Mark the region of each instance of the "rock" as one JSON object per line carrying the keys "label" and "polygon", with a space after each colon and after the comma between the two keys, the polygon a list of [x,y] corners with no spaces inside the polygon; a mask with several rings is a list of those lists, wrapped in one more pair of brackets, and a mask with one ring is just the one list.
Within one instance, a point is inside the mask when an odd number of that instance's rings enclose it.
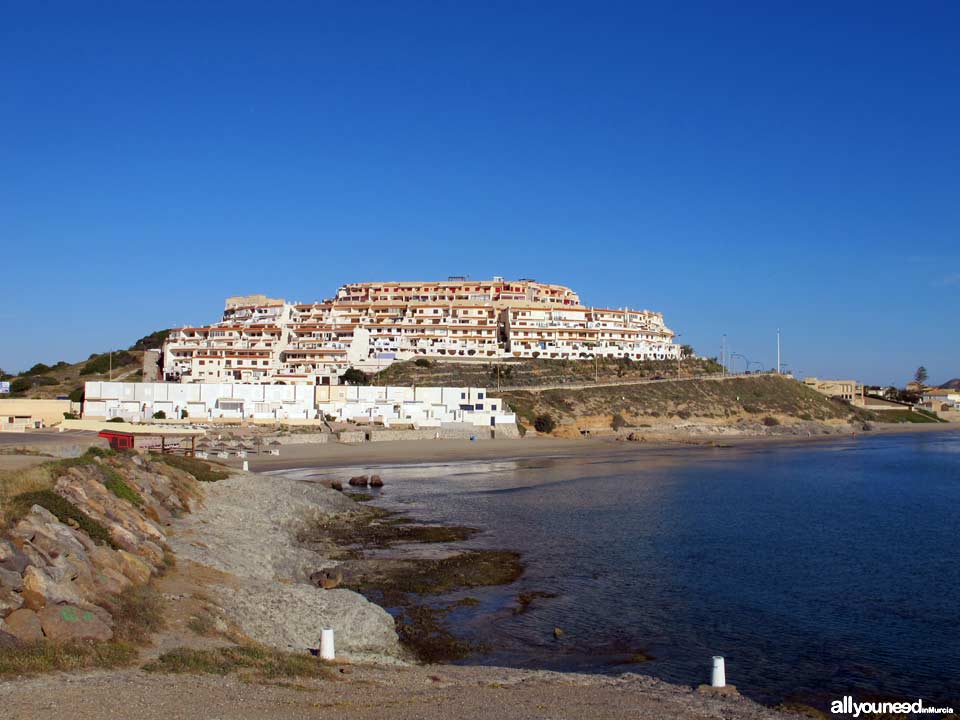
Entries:
{"label": "rock", "polygon": [[93,577],[99,591],[104,594],[118,595],[124,590],[132,584],[130,580],[120,572],[111,568],[105,568]]}
{"label": "rock", "polygon": [[[23,596],[25,601],[29,598],[28,606],[35,610],[50,604],[65,603],[83,603],[84,598],[67,574],[65,568],[53,568],[41,569],[31,565],[26,571],[23,577]],[[92,588],[92,577],[89,584]]]}
{"label": "rock", "polygon": [[5,541],[0,541],[0,568],[21,574],[30,563],[29,559],[20,549]]}
{"label": "rock", "polygon": [[36,613],[32,610],[23,608],[15,611],[4,619],[5,626],[4,630],[21,642],[32,642],[44,639],[40,621]]}
{"label": "rock", "polygon": [[554,627],[553,634],[556,639],[560,639],[564,635],[564,631],[558,627]]}
{"label": "rock", "polygon": [[343,486],[342,482],[338,481],[334,481],[330,484],[331,489],[341,492],[343,491]]}
{"label": "rock", "polygon": [[379,475],[371,475],[369,482],[370,487],[383,487],[383,482]]}
{"label": "rock", "polygon": [[4,587],[0,587],[0,617],[6,616],[18,609],[24,604],[24,599],[21,593],[17,592],[10,588]]}
{"label": "rock", "polygon": [[311,573],[310,580],[315,586],[325,589],[333,589],[339,586],[343,578],[342,571],[338,568],[330,570],[322,570]]}
{"label": "rock", "polygon": [[23,577],[18,573],[0,568],[0,588],[5,588],[20,592],[23,588]]}
{"label": "rock", "polygon": [[0,618],[0,650],[13,648],[19,646],[19,641],[12,635],[5,631],[4,621]]}
{"label": "rock", "polygon": [[140,558],[124,550],[118,550],[117,555],[120,562],[120,572],[134,583],[139,585],[146,584],[149,580],[153,572],[152,567]]}
{"label": "rock", "polygon": [[349,486],[366,487],[369,481],[368,476],[362,475],[360,476],[355,476],[350,478],[348,482]]}
{"label": "rock", "polygon": [[113,638],[113,631],[93,611],[72,605],[47,606],[38,613],[40,623],[45,636],[51,641],[58,642],[85,640],[105,641]]}

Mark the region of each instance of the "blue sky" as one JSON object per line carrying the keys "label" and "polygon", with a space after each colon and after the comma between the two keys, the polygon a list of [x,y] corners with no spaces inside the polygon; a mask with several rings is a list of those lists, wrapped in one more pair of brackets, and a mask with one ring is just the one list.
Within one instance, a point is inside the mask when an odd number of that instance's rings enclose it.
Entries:
{"label": "blue sky", "polygon": [[348,280],[443,279],[448,275],[527,277],[573,286],[587,304],[654,308],[701,353],[715,355],[725,332],[734,351],[769,366],[775,362],[775,328],[782,327],[784,360],[795,372],[901,384],[923,363],[937,382],[960,375],[960,91],[960,7],[954,3],[481,3],[65,3],[5,3],[0,31],[0,241],[3,269],[1,368],[12,370],[127,345],[157,328],[216,320],[226,295],[257,292],[303,301],[324,298]]}

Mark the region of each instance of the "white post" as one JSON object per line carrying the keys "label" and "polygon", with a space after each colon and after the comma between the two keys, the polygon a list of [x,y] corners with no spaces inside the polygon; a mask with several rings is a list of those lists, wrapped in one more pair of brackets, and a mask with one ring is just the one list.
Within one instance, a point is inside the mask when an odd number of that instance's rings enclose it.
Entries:
{"label": "white post", "polygon": [[334,634],[334,630],[331,628],[324,628],[322,631],[320,645],[320,655],[321,659],[331,661],[335,659]]}
{"label": "white post", "polygon": [[243,471],[245,471],[245,472],[249,471],[249,464],[247,460],[244,460],[242,466]]}
{"label": "white post", "polygon": [[717,688],[725,687],[726,683],[725,676],[725,662],[723,656],[713,656],[713,662],[711,686]]}

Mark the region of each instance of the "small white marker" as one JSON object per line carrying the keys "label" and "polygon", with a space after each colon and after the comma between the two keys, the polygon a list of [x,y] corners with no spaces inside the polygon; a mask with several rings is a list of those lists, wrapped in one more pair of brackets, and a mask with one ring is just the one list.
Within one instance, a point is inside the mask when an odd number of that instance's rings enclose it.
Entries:
{"label": "small white marker", "polygon": [[243,471],[249,471],[249,464],[247,460],[244,460],[242,466]]}
{"label": "small white marker", "polygon": [[334,632],[333,628],[324,628],[322,631],[320,643],[320,655],[321,659],[331,661],[335,659]]}
{"label": "small white marker", "polygon": [[725,661],[723,656],[713,656],[712,678],[711,683],[712,687],[719,688],[725,687],[726,683],[725,676]]}

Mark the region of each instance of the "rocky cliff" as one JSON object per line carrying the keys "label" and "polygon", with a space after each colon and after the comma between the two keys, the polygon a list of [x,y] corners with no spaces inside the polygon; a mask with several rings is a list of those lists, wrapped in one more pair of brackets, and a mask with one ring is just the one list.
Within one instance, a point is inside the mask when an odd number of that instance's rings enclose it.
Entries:
{"label": "rocky cliff", "polygon": [[199,496],[198,484],[189,473],[140,455],[119,456],[95,447],[79,458],[44,464],[41,475],[48,481],[39,487],[5,498],[2,509],[6,527],[0,540],[0,646],[43,640],[111,640],[114,636],[116,599],[132,588],[144,585],[173,562],[165,531],[175,517],[188,513]]}

